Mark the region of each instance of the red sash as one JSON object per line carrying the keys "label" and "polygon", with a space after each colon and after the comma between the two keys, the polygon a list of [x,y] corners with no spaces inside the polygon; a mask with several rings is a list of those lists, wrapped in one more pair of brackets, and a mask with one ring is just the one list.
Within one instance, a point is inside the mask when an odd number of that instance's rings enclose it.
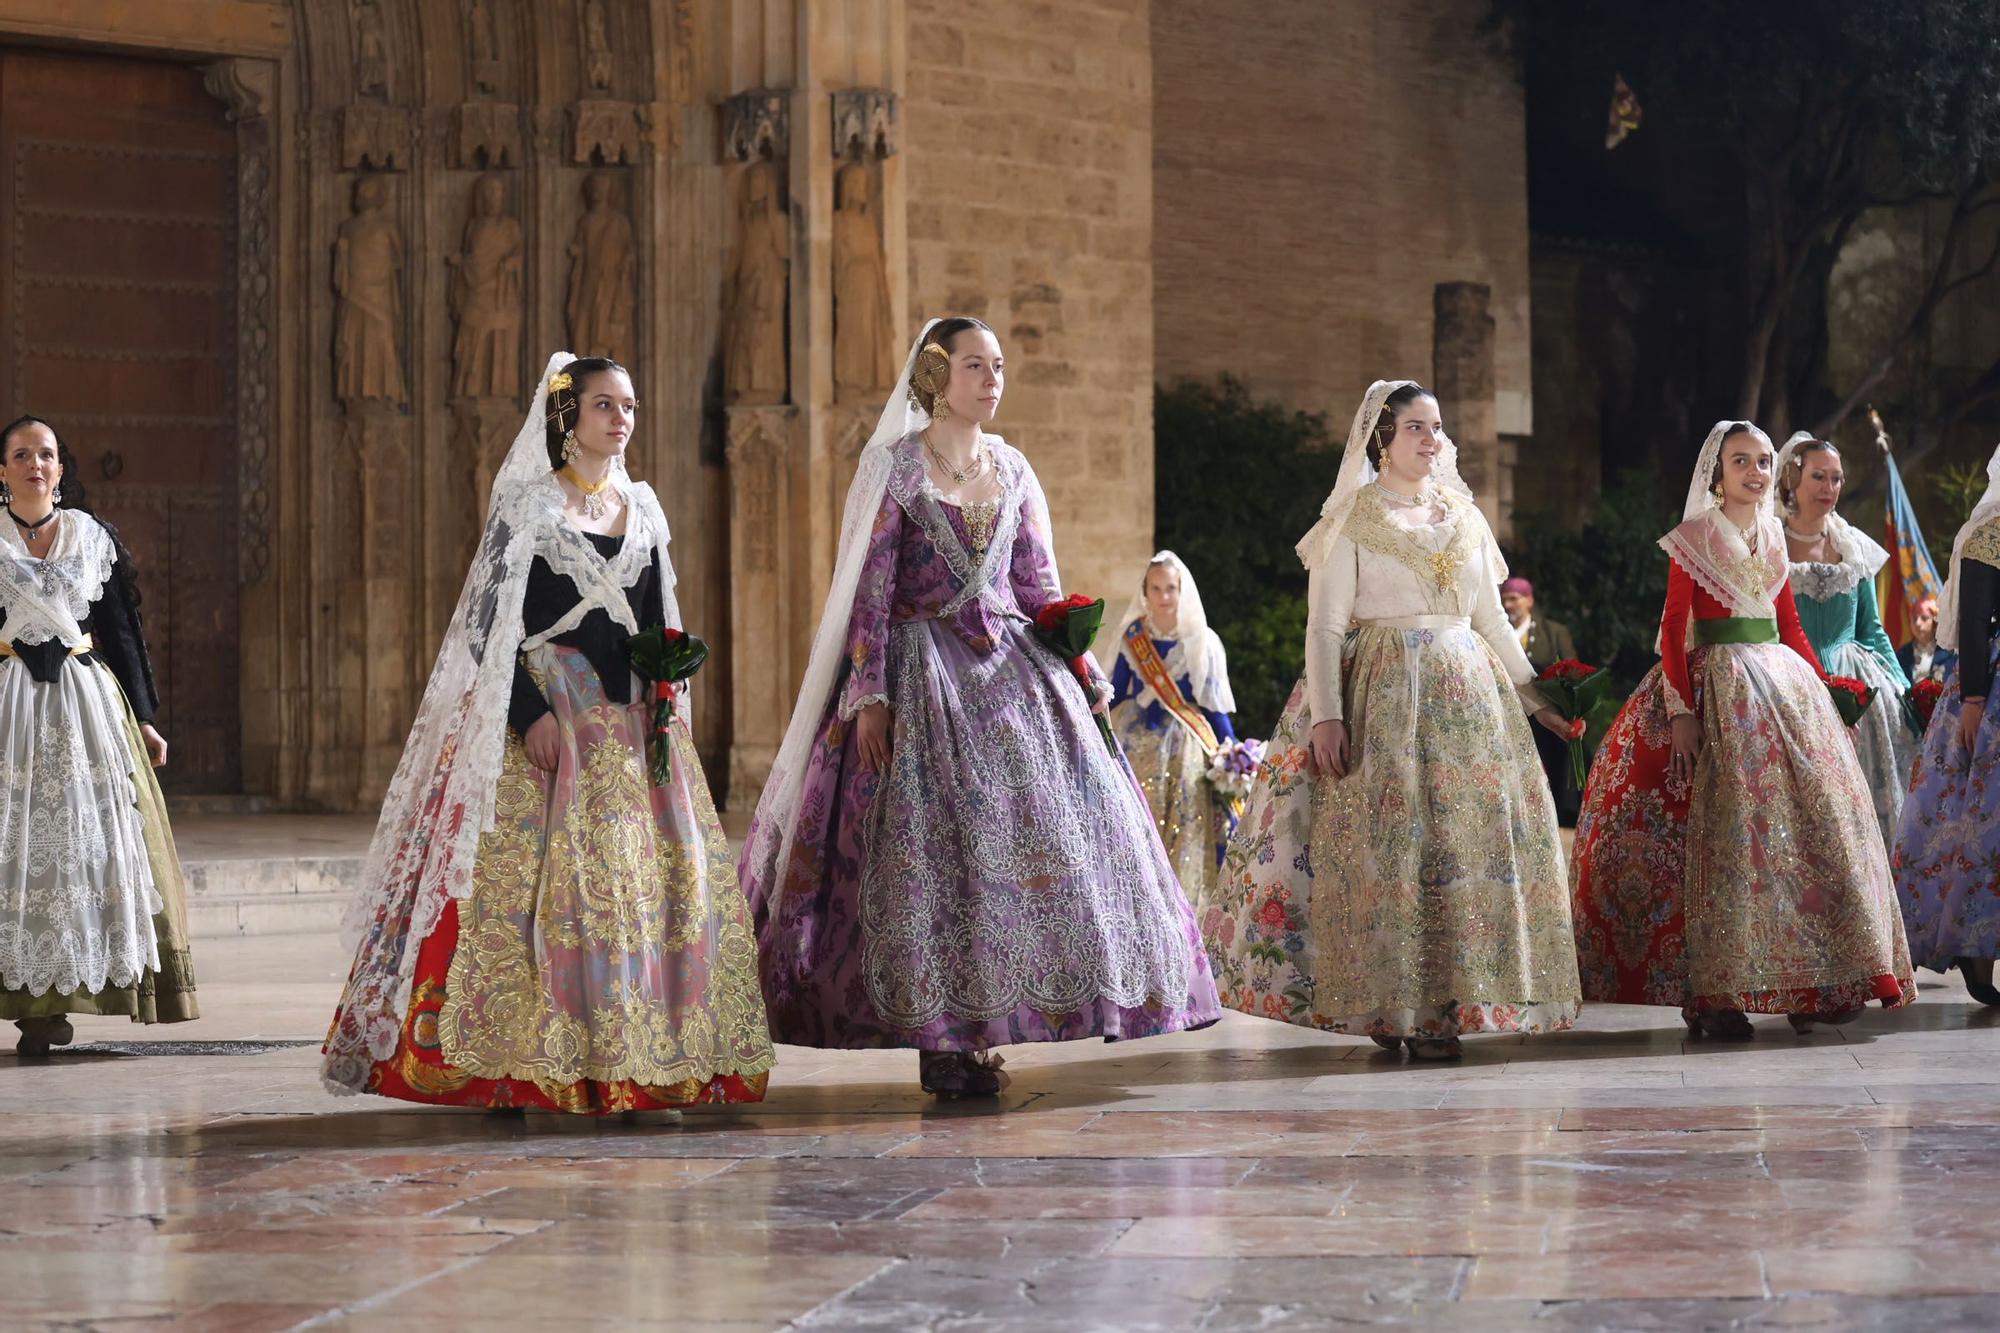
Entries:
{"label": "red sash", "polygon": [[1128,624],[1123,637],[1123,647],[1140,678],[1162,702],[1168,713],[1186,729],[1201,746],[1205,757],[1212,757],[1219,746],[1218,738],[1205,715],[1184,697],[1178,685],[1170,675],[1141,618]]}

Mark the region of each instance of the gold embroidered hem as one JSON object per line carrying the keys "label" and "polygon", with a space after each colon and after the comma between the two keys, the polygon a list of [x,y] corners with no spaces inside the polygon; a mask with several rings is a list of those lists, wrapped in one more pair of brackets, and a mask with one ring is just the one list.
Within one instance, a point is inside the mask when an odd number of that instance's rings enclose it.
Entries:
{"label": "gold embroidered hem", "polygon": [[728,845],[683,725],[671,728],[672,779],[659,788],[649,784],[644,740],[651,705],[608,703],[590,665],[573,650],[544,646],[527,659],[558,721],[562,761],[553,777],[533,769],[518,738],[510,735],[496,798],[495,829],[482,836],[472,895],[458,904],[458,935],[436,1020],[438,1053],[454,1075],[530,1081],[551,1095],[585,1081],[665,1088],[727,1075],[760,1075],[774,1064],[757,974],[753,936]]}

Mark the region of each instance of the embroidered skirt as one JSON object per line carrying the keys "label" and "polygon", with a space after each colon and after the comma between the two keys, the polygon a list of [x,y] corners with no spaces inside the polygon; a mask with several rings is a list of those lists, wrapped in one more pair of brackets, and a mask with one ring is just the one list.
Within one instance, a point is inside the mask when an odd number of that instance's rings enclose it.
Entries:
{"label": "embroidered skirt", "polygon": [[850,724],[829,707],[809,757],[796,839],[784,873],[752,869],[745,877],[757,916],[765,992],[778,1040],[811,1046],[978,1050],[997,1045],[1092,1038],[1131,1039],[1208,1025],[1221,1013],[1194,920],[1127,763],[1110,753],[1067,666],[1011,621],[988,648],[975,648],[938,620],[915,620],[892,628],[888,679],[894,713],[891,760],[884,774],[863,771]]}
{"label": "embroidered skirt", "polygon": [[1213,900],[1222,850],[1235,820],[1228,806],[1215,798],[1214,791],[1205,778],[1207,759],[1200,742],[1169,716],[1150,721],[1147,708],[1128,700],[1112,709],[1110,722],[1144,794],[1173,869],[1197,915]]}
{"label": "embroidered skirt", "polygon": [[[1944,971],[1956,957],[2000,958],[2000,708],[1989,702],[1970,753],[1960,743],[1958,732],[1963,709],[1958,672],[1953,667],[1927,730],[1903,810],[1894,857],[1895,883],[1913,957],[1921,965]],[[2000,637],[1984,648],[2000,665]]]}
{"label": "embroidered skirt", "polygon": [[1573,851],[1572,887],[1584,994],[1591,1000],[1765,1013],[1836,1013],[1877,999],[1894,1006],[1916,997],[1910,963],[1867,782],[1827,691],[1802,658],[1780,643],[1698,645],[1688,656],[1704,741],[1691,785],[1668,779],[1672,735],[1657,665],[1623,707],[1594,760]]}
{"label": "embroidered skirt", "polygon": [[560,756],[555,774],[532,767],[520,738],[509,732],[496,802],[496,827],[481,839],[471,896],[449,904],[420,948],[411,1003],[395,1051],[370,1069],[367,1091],[404,1100],[485,1107],[526,1107],[593,1114],[761,1099],[774,1057],[758,989],[754,942],[728,845],[683,723],[671,727],[671,781],[651,786],[646,751],[651,704],[609,702],[591,664],[576,650],[549,644],[526,655],[557,722]]}
{"label": "embroidered skirt", "polygon": [[36,682],[20,659],[0,656],[0,989],[0,1017],[17,1018],[66,1013],[145,1014],[141,994],[161,967],[159,915],[170,912],[155,879],[141,804],[142,786],[158,812],[157,788],[143,751],[135,753],[136,724],[113,674],[101,663],[69,660],[52,683]]}
{"label": "embroidered skirt", "polygon": [[1310,720],[1302,680],[1284,710],[1223,867],[1220,900],[1202,922],[1227,1003],[1246,1012],[1326,1029],[1381,1036],[1444,1036],[1485,1031],[1547,1031],[1571,1025],[1580,1000],[1558,826],[1526,716],[1492,648],[1468,627],[1404,629],[1370,625],[1350,639],[1344,681],[1351,768],[1341,781],[1311,777],[1307,760]]}

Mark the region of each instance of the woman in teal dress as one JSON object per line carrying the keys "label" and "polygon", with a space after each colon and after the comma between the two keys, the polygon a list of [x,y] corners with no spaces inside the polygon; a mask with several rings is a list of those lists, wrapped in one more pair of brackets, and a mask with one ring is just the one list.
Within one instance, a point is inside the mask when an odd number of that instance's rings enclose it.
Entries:
{"label": "woman in teal dress", "polygon": [[1873,579],[1889,558],[1885,550],[1835,512],[1844,480],[1838,448],[1803,431],[1793,435],[1779,455],[1777,471],[1792,585],[1802,626],[1827,673],[1859,679],[1875,690],[1875,701],[1851,732],[1871,793],[1886,847],[1892,847],[1917,744],[1903,719],[1902,698],[1910,685],[1880,620]]}

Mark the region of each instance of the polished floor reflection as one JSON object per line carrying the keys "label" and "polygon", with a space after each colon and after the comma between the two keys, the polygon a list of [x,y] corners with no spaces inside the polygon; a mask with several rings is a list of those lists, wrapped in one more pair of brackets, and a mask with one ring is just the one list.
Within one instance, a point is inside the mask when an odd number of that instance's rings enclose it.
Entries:
{"label": "polished floor reflection", "polygon": [[[1992,1328],[2000,1299],[2000,1014],[1970,1007],[1957,983],[1930,975],[1919,1006],[1802,1038],[1766,1018],[1750,1046],[1690,1044],[1668,1011],[1598,1006],[1569,1035],[1469,1041],[1461,1064],[1407,1067],[1368,1044],[1236,1016],[1210,1031],[1136,1043],[1008,1050],[1011,1085],[999,1106],[937,1106],[916,1091],[914,1056],[783,1051],[768,1103],[661,1123],[513,1120],[324,1095],[311,1046],[329,1014],[343,960],[330,937],[284,937],[206,946],[203,1021],[175,1030],[78,1020],[80,1051],[45,1061],[0,1060],[0,1328],[206,1329],[536,1327],[1002,1329],[1302,1329],[1351,1324],[1454,1328]],[[181,1043],[172,1055],[130,1055],[153,1040]]]}

